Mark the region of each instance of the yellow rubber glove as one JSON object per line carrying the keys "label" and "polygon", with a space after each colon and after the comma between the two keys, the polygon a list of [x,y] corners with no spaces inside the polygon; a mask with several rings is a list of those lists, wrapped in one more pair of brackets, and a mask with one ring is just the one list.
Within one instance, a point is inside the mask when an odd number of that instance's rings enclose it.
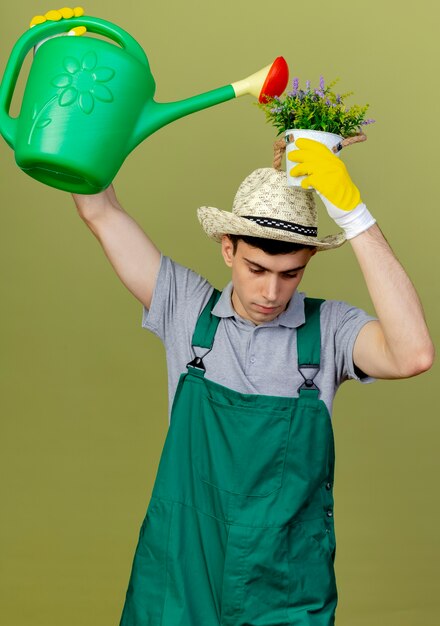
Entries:
{"label": "yellow rubber glove", "polygon": [[[71,8],[65,7],[58,10],[50,10],[44,15],[38,15],[33,17],[30,23],[30,28],[47,21],[59,21],[62,19],[69,19],[73,17],[81,17],[84,13],[84,9],[80,7]],[[82,35],[86,32],[86,28],[83,25],[72,29],[66,34],[69,35],[78,36]]]}
{"label": "yellow rubber glove", "polygon": [[354,209],[361,201],[359,191],[352,181],[344,163],[324,145],[310,139],[300,138],[294,142],[299,149],[289,153],[289,160],[299,163],[289,172],[293,176],[307,176],[300,184],[305,189],[313,187],[337,207],[346,211]]}
{"label": "yellow rubber glove", "polygon": [[298,149],[291,151],[288,155],[289,160],[298,164],[289,171],[292,176],[306,176],[301,182],[301,186],[306,189],[313,187],[324,203],[329,214],[345,232],[347,239],[353,238],[374,224],[376,220],[371,215],[362,201],[359,190],[352,181],[345,165],[336,155],[325,146],[315,141],[304,138],[300,138],[294,142]]}

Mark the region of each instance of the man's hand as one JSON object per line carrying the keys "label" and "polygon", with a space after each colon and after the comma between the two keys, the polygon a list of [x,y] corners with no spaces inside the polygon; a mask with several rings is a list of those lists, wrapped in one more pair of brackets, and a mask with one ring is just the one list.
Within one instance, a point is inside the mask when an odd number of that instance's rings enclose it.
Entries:
{"label": "man's hand", "polygon": [[289,171],[292,176],[306,176],[301,182],[301,186],[306,189],[314,187],[323,201],[330,216],[345,231],[347,239],[351,239],[371,227],[376,221],[371,215],[361,200],[360,192],[351,179],[344,163],[325,146],[315,141],[301,137],[295,143],[298,148],[288,154],[288,160],[299,163]]}
{"label": "man's hand", "polygon": [[108,188],[96,194],[91,195],[79,194],[72,194],[72,196],[79,214],[84,221],[91,223],[101,217],[109,207],[120,209],[122,209],[117,199],[113,185],[110,185]]}
{"label": "man's hand", "polygon": [[[59,21],[62,19],[69,19],[73,17],[81,17],[84,13],[84,9],[80,7],[71,8],[65,7],[58,10],[50,10],[44,15],[37,15],[33,17],[30,23],[30,28],[47,21]],[[86,28],[83,25],[72,29],[66,34],[76,36],[82,35],[86,32]]]}

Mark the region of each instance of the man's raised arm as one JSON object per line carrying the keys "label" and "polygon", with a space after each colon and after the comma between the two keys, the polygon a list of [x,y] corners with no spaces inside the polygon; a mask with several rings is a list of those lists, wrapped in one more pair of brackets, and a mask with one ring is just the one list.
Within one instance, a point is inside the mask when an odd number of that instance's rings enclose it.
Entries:
{"label": "man's raised arm", "polygon": [[291,170],[291,175],[303,175],[307,177],[301,183],[303,187],[311,186],[316,189],[324,203],[329,214],[344,231],[356,255],[379,321],[368,322],[359,333],[354,346],[353,359],[356,366],[366,374],[378,378],[404,378],[414,376],[430,369],[434,359],[434,349],[424,317],[423,310],[415,289],[406,273],[397,259],[365,205],[361,200],[359,191],[352,181],[343,162],[324,146],[312,140],[299,139],[295,142],[299,149],[289,153],[288,158],[298,164]]}
{"label": "man's raised arm", "polygon": [[405,271],[393,253],[378,226],[374,226],[350,240],[361,269],[379,321],[367,324],[361,329],[354,346],[353,357],[355,364],[366,374],[379,378],[404,378],[414,376],[427,370],[431,367],[434,357],[434,348],[425,321],[422,307],[415,289]]}
{"label": "man's raised arm", "polygon": [[150,307],[152,295],[160,264],[160,252],[137,223],[126,213],[117,200],[113,185],[97,195],[84,195],[74,194],[73,197],[80,216],[100,242],[106,255],[122,282],[135,297],[146,307]]}

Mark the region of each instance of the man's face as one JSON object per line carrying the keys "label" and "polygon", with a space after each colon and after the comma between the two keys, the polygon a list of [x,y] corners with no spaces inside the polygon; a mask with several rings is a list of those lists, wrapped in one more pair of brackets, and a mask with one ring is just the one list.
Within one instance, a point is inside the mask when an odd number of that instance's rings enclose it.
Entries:
{"label": "man's face", "polygon": [[232,303],[235,310],[240,316],[251,321],[256,325],[271,321],[285,310],[301,280],[306,266],[317,250],[302,250],[287,254],[270,255],[259,249],[251,246],[239,239],[235,255],[233,251],[233,244],[227,236],[223,236],[222,243],[222,252],[226,265],[231,268],[233,288],[232,297]]}

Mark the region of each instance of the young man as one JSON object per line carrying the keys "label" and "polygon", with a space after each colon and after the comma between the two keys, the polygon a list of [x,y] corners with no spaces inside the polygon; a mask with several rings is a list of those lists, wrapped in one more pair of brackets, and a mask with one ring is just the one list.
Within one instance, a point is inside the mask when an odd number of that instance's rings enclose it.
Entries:
{"label": "young man", "polygon": [[[206,206],[199,209],[199,219],[207,235],[220,242],[223,258],[233,278],[220,295],[204,278],[162,256],[150,239],[119,205],[112,187],[97,196],[73,196],[80,215],[98,239],[119,277],[144,307],[143,326],[160,336],[167,350],[171,420],[149,508],[141,530],[122,619],[121,626],[329,626],[334,623],[337,594],[334,573],[333,483],[334,453],[330,415],[335,390],[345,379],[398,378],[413,376],[431,368],[433,348],[416,292],[361,199],[341,160],[317,143],[298,139],[293,175],[306,175],[301,188],[287,188],[285,173],[267,167],[254,172],[239,187],[231,213]],[[314,253],[339,246],[348,238],[356,255],[377,314],[376,320],[346,303],[305,298],[296,290]],[[344,233],[319,239],[313,193],[308,187],[313,186]]]}
{"label": "young man", "polygon": [[[220,295],[204,278],[162,256],[156,246],[119,204],[112,187],[95,196],[73,196],[80,215],[98,239],[121,280],[144,307],[143,325],[163,339],[167,352],[171,421],[148,511],[141,531],[120,626],[330,626],[334,624],[337,594],[334,572],[335,541],[333,514],[334,449],[330,415],[335,391],[345,379],[406,378],[430,369],[434,352],[417,294],[360,197],[342,161],[320,144],[301,138],[289,158],[297,164],[290,173],[305,177],[300,188],[287,188],[285,173],[269,168],[256,170],[241,183],[231,213],[208,207],[199,208],[199,219],[206,233],[221,244],[224,261],[231,269],[232,279]],[[375,308],[377,320],[346,303],[305,298],[296,290],[314,253],[340,246],[346,239],[350,240]],[[313,192],[307,189],[314,188],[344,233],[319,240]],[[32,19],[31,25],[84,14],[82,7],[60,9]],[[84,34],[82,26],[68,34]]]}

